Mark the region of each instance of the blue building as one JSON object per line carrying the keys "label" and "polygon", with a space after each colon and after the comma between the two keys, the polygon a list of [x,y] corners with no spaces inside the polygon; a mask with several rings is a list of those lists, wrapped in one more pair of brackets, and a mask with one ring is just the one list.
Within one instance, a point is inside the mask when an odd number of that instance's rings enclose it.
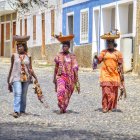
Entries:
{"label": "blue building", "polygon": [[[74,49],[81,46],[85,46],[91,47],[91,54],[87,54],[87,55],[91,55],[90,60],[92,60],[93,56],[98,53],[105,48],[105,41],[100,39],[100,35],[110,31],[112,29],[117,28],[121,33],[121,38],[117,41],[118,45],[118,49],[125,53],[126,52],[125,48],[121,47],[119,47],[128,42],[126,39],[129,38],[130,45],[129,50],[133,50],[133,40],[135,36],[136,28],[136,7],[137,3],[136,0],[63,0],[63,6],[62,27],[62,31],[64,35],[69,34],[73,34],[75,35],[74,44]],[[129,58],[132,58],[132,51],[130,51]]]}

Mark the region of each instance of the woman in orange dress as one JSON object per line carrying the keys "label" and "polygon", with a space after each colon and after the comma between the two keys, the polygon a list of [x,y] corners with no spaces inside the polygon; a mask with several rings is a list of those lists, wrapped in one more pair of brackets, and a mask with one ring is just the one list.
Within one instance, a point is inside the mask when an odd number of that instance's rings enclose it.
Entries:
{"label": "woman in orange dress", "polygon": [[100,85],[102,88],[102,108],[104,113],[109,112],[107,111],[112,111],[112,110],[117,108],[118,90],[119,86],[120,88],[121,81],[125,80],[124,79],[123,74],[120,78],[120,72],[123,72],[123,68],[122,64],[123,62],[123,58],[121,52],[115,49],[116,48],[116,44],[114,40],[106,40],[107,44],[107,49],[103,50],[100,54],[98,58],[98,62],[101,63],[103,63],[101,68],[100,79]]}

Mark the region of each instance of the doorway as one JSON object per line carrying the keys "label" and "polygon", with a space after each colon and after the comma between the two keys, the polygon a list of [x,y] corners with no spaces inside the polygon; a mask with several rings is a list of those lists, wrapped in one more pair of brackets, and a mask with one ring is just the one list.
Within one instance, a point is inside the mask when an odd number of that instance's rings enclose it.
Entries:
{"label": "doorway", "polygon": [[4,56],[4,24],[1,24],[1,52],[0,56]]}
{"label": "doorway", "polygon": [[126,72],[132,70],[132,65],[133,51],[133,42],[132,38],[122,38],[121,41],[121,46],[120,51],[122,52],[124,61],[124,71]]}
{"label": "doorway", "polygon": [[[74,18],[73,13],[72,15],[68,15],[68,20],[67,29],[67,33],[68,35],[73,34],[74,34]],[[74,43],[72,39],[71,43],[71,47],[70,45],[71,51],[72,53],[73,51],[73,47]]]}

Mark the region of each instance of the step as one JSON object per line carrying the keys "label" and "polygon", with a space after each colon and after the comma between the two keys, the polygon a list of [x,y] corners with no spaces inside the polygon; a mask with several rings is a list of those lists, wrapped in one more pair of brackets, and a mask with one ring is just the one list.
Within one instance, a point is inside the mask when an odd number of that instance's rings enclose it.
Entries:
{"label": "step", "polygon": [[46,66],[47,65],[47,61],[45,60],[33,60],[32,63],[33,65]]}
{"label": "step", "polygon": [[4,57],[0,57],[0,62],[3,63],[11,63],[11,59],[9,58]]}

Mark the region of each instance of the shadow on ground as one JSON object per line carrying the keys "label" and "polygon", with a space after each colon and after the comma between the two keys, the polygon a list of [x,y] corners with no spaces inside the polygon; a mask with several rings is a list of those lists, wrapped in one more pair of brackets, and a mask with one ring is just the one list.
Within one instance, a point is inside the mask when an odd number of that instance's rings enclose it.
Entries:
{"label": "shadow on ground", "polygon": [[[72,110],[68,110],[67,109],[66,114],[78,114],[80,113]],[[53,113],[60,114],[61,114],[60,111],[61,110],[53,110]]]}
{"label": "shadow on ground", "polygon": [[132,136],[130,137],[125,135],[112,133],[107,131],[95,132],[88,131],[84,130],[79,130],[73,129],[57,128],[54,126],[49,125],[48,127],[44,127],[40,125],[37,125],[25,123],[0,123],[0,140],[39,140],[97,140],[95,139],[100,140],[100,139],[107,140],[125,140],[123,139],[129,140],[131,139],[136,140],[140,139],[140,137],[136,136]]}
{"label": "shadow on ground", "polygon": [[[119,109],[115,109],[111,111],[114,112],[122,113],[124,112]],[[99,109],[95,109],[95,111],[102,112],[102,108],[97,108]]]}

